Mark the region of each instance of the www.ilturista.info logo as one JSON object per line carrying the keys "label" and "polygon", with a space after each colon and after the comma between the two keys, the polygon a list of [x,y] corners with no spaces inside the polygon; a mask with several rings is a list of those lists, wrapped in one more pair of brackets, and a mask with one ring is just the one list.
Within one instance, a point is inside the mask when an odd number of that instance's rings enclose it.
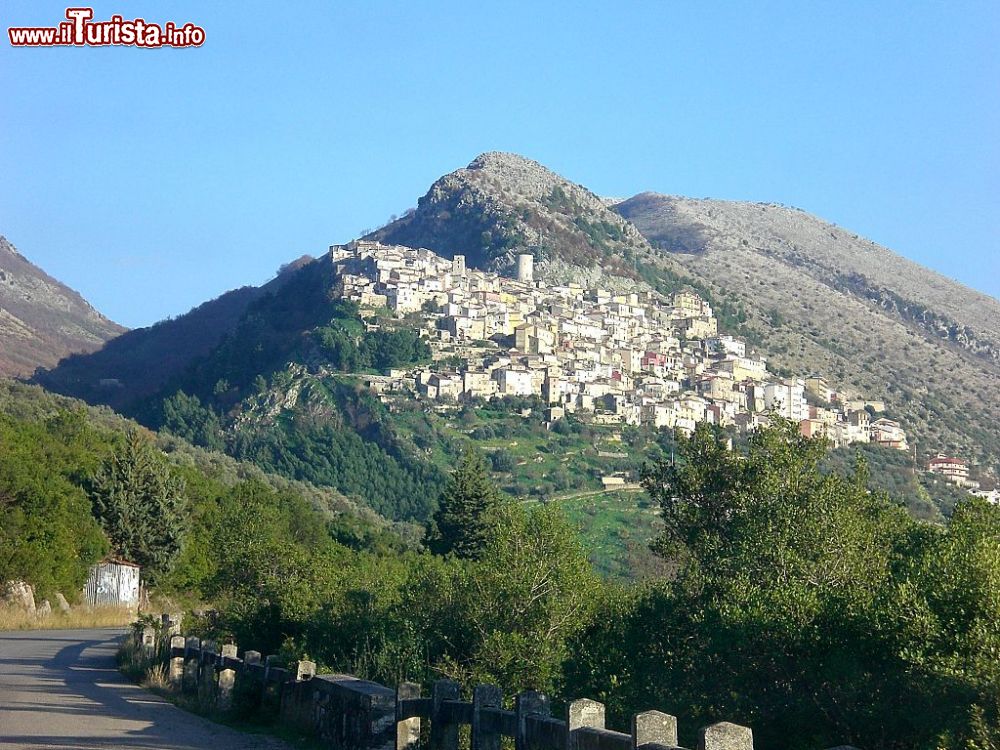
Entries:
{"label": "www.ilturista.info logo", "polygon": [[148,22],[140,18],[126,21],[121,15],[113,15],[109,21],[93,22],[93,8],[71,8],[66,9],[66,21],[50,27],[9,27],[8,32],[11,45],[17,47],[76,46],[131,46],[148,48],[171,47],[189,47],[203,45],[206,36],[203,28],[191,23],[180,25],[169,21],[162,24]]}

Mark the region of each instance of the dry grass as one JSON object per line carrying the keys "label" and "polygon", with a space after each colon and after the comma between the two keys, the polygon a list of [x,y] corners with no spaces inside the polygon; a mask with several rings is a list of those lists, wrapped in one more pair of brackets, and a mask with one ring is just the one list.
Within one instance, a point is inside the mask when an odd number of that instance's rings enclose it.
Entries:
{"label": "dry grass", "polygon": [[127,609],[119,608],[73,608],[68,614],[57,610],[43,617],[19,608],[0,607],[0,631],[51,629],[79,629],[126,626],[134,620],[134,613]]}
{"label": "dry grass", "polygon": [[162,694],[163,693],[170,690],[172,686],[170,684],[166,666],[162,664],[157,664],[147,668],[144,678],[141,683],[143,687]]}

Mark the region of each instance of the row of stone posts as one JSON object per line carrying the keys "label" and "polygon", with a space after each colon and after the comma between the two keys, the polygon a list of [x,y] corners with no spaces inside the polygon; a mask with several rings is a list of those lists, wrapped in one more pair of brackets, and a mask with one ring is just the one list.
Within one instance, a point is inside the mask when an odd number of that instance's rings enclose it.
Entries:
{"label": "row of stone posts", "polygon": [[[474,687],[470,701],[462,701],[459,683],[443,680],[434,683],[431,696],[423,698],[419,684],[402,682],[396,689],[343,674],[316,674],[316,664],[302,660],[280,668],[275,657],[248,650],[239,658],[236,644],[217,645],[193,636],[181,636],[179,621],[168,621],[164,615],[164,641],[157,643],[157,631],[149,627],[141,635],[145,653],[167,659],[169,683],[181,692],[197,693],[203,702],[224,711],[232,708],[236,689],[258,706],[276,713],[278,720],[344,750],[419,750],[425,742],[431,750],[458,750],[461,726],[469,726],[470,750],[501,750],[503,738],[512,738],[515,750],[679,750],[676,718],[659,710],[635,714],[628,733],[606,728],[604,704],[584,698],[568,703],[564,719],[553,718],[548,696],[529,690],[515,696],[512,710],[504,710],[501,689],[487,684]],[[722,721],[699,731],[696,750],[753,750],[753,736],[750,728]]]}

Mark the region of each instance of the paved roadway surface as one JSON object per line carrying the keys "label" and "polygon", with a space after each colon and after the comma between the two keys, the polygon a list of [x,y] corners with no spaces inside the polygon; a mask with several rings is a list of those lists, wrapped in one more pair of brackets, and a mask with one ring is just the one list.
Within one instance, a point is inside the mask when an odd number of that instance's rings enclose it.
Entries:
{"label": "paved roadway surface", "polygon": [[184,711],[127,681],[116,669],[115,654],[121,630],[84,630],[0,632],[0,750],[35,748],[128,749],[161,748],[171,750],[206,748],[213,750],[283,750],[289,746],[273,738],[241,733]]}

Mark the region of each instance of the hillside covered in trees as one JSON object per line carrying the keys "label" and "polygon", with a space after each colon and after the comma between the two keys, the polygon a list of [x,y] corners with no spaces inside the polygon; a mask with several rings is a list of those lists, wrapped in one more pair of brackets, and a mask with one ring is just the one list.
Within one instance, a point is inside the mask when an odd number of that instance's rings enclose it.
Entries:
{"label": "hillside covered in trees", "polygon": [[302,533],[323,535],[353,546],[381,545],[404,547],[403,536],[414,539],[405,527],[393,527],[367,508],[359,508],[335,492],[265,473],[252,465],[194,447],[170,436],[158,436],[106,410],[95,410],[68,399],[52,396],[38,388],[0,379],[0,551],[0,580],[27,580],[45,598],[60,592],[72,600],[78,597],[89,566],[109,554],[142,564],[144,578],[163,592],[184,593],[217,566],[215,536],[226,528],[224,505],[232,498],[253,495],[260,503],[292,519]]}
{"label": "hillside covered in trees", "polygon": [[1000,646],[1000,508],[973,497],[958,505],[947,528],[912,519],[883,492],[868,490],[867,466],[860,460],[847,474],[820,471],[826,446],[800,437],[790,424],[756,433],[743,451],[730,451],[725,436],[705,426],[679,444],[677,459],[650,463],[643,484],[661,509],[665,528],[653,547],[669,566],[642,584],[624,586],[603,581],[592,570],[575,530],[557,507],[519,504],[491,487],[484,459],[468,452],[449,479],[427,530],[431,551],[386,555],[348,551],[338,545],[289,544],[283,524],[253,523],[260,510],[248,504],[235,516],[237,535],[216,575],[202,583],[221,611],[217,618],[202,622],[201,633],[297,658],[306,653],[321,667],[391,684],[451,677],[466,686],[494,683],[507,695],[532,688],[568,698],[586,694],[607,703],[610,721],[623,722],[633,712],[652,704],[684,719],[682,727],[726,719],[750,726],[760,747],[817,748],[846,743],[875,750],[927,747],[973,750],[1000,742],[1000,675],[994,655]]}
{"label": "hillside covered in trees", "polygon": [[203,633],[292,658],[307,654],[322,666],[393,684],[405,678],[428,682],[445,675],[468,685],[492,681],[508,695],[525,688],[601,699],[616,722],[653,703],[695,726],[724,718],[752,726],[760,745],[815,749],[845,742],[875,750],[920,747],[978,750],[1000,741],[1000,678],[995,655],[1000,646],[1000,508],[975,497],[957,503],[946,525],[916,520],[885,492],[872,488],[868,465],[860,456],[850,468],[831,462],[824,443],[802,438],[791,423],[767,429],[730,449],[727,434],[706,426],[650,455],[641,475],[646,492],[661,512],[662,530],[652,547],[661,562],[638,584],[602,580],[589,561],[578,532],[557,505],[521,504],[493,484],[489,460],[468,449],[443,478],[422,533],[424,543],[329,491],[290,481],[167,436],[156,436],[113,414],[5,381],[0,392],[0,578],[29,580],[44,595],[78,592],[88,564],[111,552],[140,562],[157,591],[211,604],[218,614],[195,624]]}

